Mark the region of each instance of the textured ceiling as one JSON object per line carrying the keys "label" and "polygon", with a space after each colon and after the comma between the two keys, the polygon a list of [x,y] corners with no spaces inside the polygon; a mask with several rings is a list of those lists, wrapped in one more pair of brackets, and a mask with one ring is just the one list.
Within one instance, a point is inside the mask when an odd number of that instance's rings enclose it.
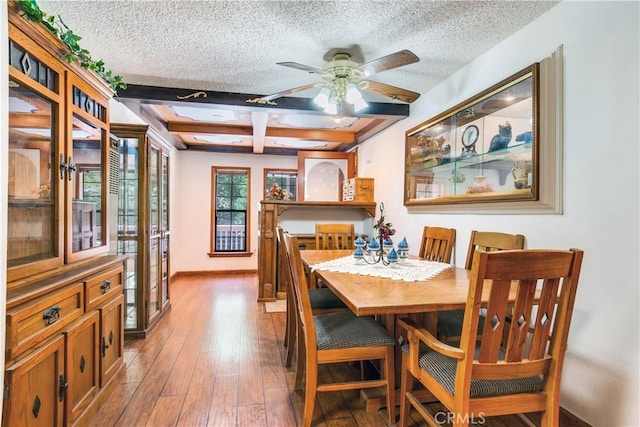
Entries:
{"label": "textured ceiling", "polygon": [[[268,94],[317,81],[319,77],[300,71],[279,66],[275,62],[292,61],[320,68],[329,59],[328,52],[340,48],[347,48],[358,62],[371,60],[404,49],[409,49],[422,60],[418,63],[379,74],[371,79],[423,93],[554,6],[557,2],[541,1],[231,1],[103,1],[39,1],[40,7],[49,14],[60,15],[65,23],[82,38],[80,44],[91,52],[94,59],[104,59],[107,68],[123,76],[126,83],[258,94]],[[311,97],[307,92],[298,96]]]}
{"label": "textured ceiling", "polygon": [[[558,1],[320,1],[316,0],[304,1],[186,1],[94,0],[90,1],[39,1],[40,8],[51,15],[58,15],[81,38],[80,45],[91,52],[93,59],[103,59],[108,69],[122,76],[127,84],[263,95],[322,81],[318,75],[276,65],[277,62],[292,61],[320,69],[337,52],[348,52],[357,63],[367,62],[406,48],[421,58],[419,62],[373,75],[370,79],[423,94],[483,53],[526,25],[555,5]],[[371,102],[395,102],[366,92],[365,99]],[[319,89],[297,92],[294,97],[312,98]]]}

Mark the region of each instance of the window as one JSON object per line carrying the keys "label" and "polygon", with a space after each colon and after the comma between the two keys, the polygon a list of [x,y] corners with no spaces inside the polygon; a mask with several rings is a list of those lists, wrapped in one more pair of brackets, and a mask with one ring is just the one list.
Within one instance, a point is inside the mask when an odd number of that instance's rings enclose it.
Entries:
{"label": "window", "polygon": [[294,169],[264,169],[264,196],[267,196],[272,185],[276,183],[283,189],[287,191],[288,196],[288,200],[294,201],[297,200],[297,178],[298,172]]}
{"label": "window", "polygon": [[210,256],[237,254],[247,254],[249,245],[248,238],[249,200],[250,181],[249,176],[250,168],[228,168],[212,167],[212,212],[214,217],[212,221],[211,246]]}

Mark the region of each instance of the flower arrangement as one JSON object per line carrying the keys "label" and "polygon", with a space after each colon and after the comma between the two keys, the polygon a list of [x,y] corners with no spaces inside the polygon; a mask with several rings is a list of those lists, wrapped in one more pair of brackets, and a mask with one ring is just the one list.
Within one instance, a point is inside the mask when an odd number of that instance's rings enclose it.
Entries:
{"label": "flower arrangement", "polygon": [[283,189],[275,182],[274,181],[271,187],[268,192],[267,199],[270,200],[287,200],[289,197],[287,190]]}
{"label": "flower arrangement", "polygon": [[380,205],[380,218],[376,222],[373,227],[374,229],[378,231],[378,236],[381,237],[383,242],[389,238],[389,236],[394,235],[396,230],[395,230],[390,222],[385,222],[384,211],[384,205],[382,202]]}

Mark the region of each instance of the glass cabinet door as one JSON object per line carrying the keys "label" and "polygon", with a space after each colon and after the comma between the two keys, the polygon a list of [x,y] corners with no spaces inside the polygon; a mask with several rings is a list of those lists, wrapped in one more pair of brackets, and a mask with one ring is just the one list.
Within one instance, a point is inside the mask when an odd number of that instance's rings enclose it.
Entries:
{"label": "glass cabinet door", "polygon": [[55,170],[57,149],[52,135],[56,135],[56,125],[54,120],[58,107],[55,103],[16,81],[10,79],[9,98],[9,135],[8,222],[7,258],[9,269],[35,262],[58,258],[58,233],[55,220],[56,216],[58,187],[60,181]]}
{"label": "glass cabinet door", "polygon": [[106,197],[108,170],[107,172],[108,133],[107,108],[89,88],[79,80],[69,79],[69,92],[72,102],[68,116],[68,143],[66,153],[60,156],[61,169],[66,170],[67,216],[67,229],[66,252],[67,262],[72,262],[107,252],[108,248]]}
{"label": "glass cabinet door", "polygon": [[161,309],[161,249],[160,210],[161,201],[160,198],[161,193],[160,178],[160,152],[157,148],[152,146],[150,149],[149,174],[150,214],[150,240],[149,263],[149,311],[148,315],[149,321],[159,313]]}
{"label": "glass cabinet door", "polygon": [[160,160],[162,161],[161,168],[162,190],[161,200],[162,218],[162,222],[161,226],[162,230],[162,249],[161,254],[162,258],[161,267],[161,280],[162,286],[161,301],[163,306],[169,301],[169,246],[170,240],[169,217],[169,157],[163,153]]}
{"label": "glass cabinet door", "polygon": [[63,186],[59,171],[58,157],[63,148],[60,135],[64,127],[64,118],[62,112],[64,80],[64,71],[60,64],[45,51],[24,39],[19,42],[9,39],[8,143],[7,278],[9,282],[60,266],[64,263],[62,228],[57,219],[63,217]]}
{"label": "glass cabinet door", "polygon": [[128,255],[126,276],[124,284],[125,306],[125,329],[137,329],[140,323],[138,305],[140,298],[138,266],[139,255],[138,250],[139,228],[139,194],[140,172],[139,168],[140,160],[139,138],[121,138],[119,145],[119,182],[117,239],[118,237],[117,254],[122,255]]}
{"label": "glass cabinet door", "polygon": [[103,169],[102,157],[103,145],[102,132],[99,128],[83,118],[73,115],[73,133],[72,154],[68,159],[69,171],[69,179],[71,186],[72,202],[72,212],[71,216],[72,228],[71,244],[73,253],[102,246],[105,242],[101,227],[105,222],[103,215],[105,211],[105,198],[103,192],[103,177],[106,173]]}

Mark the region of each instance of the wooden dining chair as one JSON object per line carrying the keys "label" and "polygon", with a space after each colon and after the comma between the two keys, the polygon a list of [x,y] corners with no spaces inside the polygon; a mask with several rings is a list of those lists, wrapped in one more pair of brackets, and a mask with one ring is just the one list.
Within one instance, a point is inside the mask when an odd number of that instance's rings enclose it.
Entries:
{"label": "wooden dining chair", "polygon": [[[311,309],[308,289],[296,237],[284,233],[283,239],[288,254],[297,312],[299,317],[298,328],[299,343],[304,340],[303,350],[297,357],[304,357],[304,405],[302,425],[306,427],[311,425],[313,412],[317,393],[380,387],[385,387],[388,418],[391,424],[395,423],[395,406],[394,337],[372,317],[360,317],[349,311],[314,315]],[[355,362],[363,360],[380,360],[381,377],[377,379],[346,382],[341,380],[334,383],[318,383],[318,365],[345,362]],[[302,376],[297,371],[295,389],[302,389]]]}
{"label": "wooden dining chair", "polygon": [[[448,345],[410,319],[400,319],[399,324],[407,332],[407,342],[402,349],[402,359],[400,425],[406,427],[411,406],[431,425],[436,425],[438,415],[428,412],[412,392],[414,379],[418,379],[426,388],[450,413],[454,426],[464,426],[490,416],[536,412],[542,412],[542,426],[557,426],[559,421],[559,400],[562,368],[583,254],[578,248],[566,251],[552,250],[520,250],[493,252],[475,250],[459,348]],[[486,305],[488,315],[481,338],[477,341],[478,322],[483,293],[489,297]],[[515,301],[513,308],[513,323],[504,322],[510,307],[509,300],[510,288]],[[502,346],[504,328],[507,336],[506,344]]]}
{"label": "wooden dining chair", "polygon": [[[286,297],[285,328],[285,333],[283,343],[287,349],[285,363],[286,368],[292,365],[291,364],[296,345],[297,315],[295,308],[294,292],[292,286],[288,254],[284,247],[284,231],[281,226],[277,226],[277,240],[278,244],[281,249],[281,265],[282,269],[279,270],[279,277],[283,284],[282,289],[285,289]],[[309,289],[309,297],[312,310],[316,314],[328,313],[332,312],[348,310],[348,307],[328,288]]]}
{"label": "wooden dining chair", "polygon": [[451,228],[425,226],[423,232],[418,256],[429,261],[434,261],[446,263],[450,263],[453,249],[455,242],[456,230]]}
{"label": "wooden dining chair", "polygon": [[315,242],[317,250],[336,249],[354,249],[354,224],[345,223],[331,224],[323,224],[319,223],[315,225]]}
{"label": "wooden dining chair", "polygon": [[[472,230],[470,238],[465,265],[466,270],[471,270],[473,258],[476,249],[481,249],[487,251],[512,250],[523,249],[525,239],[524,235],[498,232],[489,232]],[[459,340],[462,327],[463,310],[453,310],[438,313],[437,328],[438,338],[443,341],[455,341]],[[484,326],[484,316],[481,316],[479,323],[480,331]]]}

